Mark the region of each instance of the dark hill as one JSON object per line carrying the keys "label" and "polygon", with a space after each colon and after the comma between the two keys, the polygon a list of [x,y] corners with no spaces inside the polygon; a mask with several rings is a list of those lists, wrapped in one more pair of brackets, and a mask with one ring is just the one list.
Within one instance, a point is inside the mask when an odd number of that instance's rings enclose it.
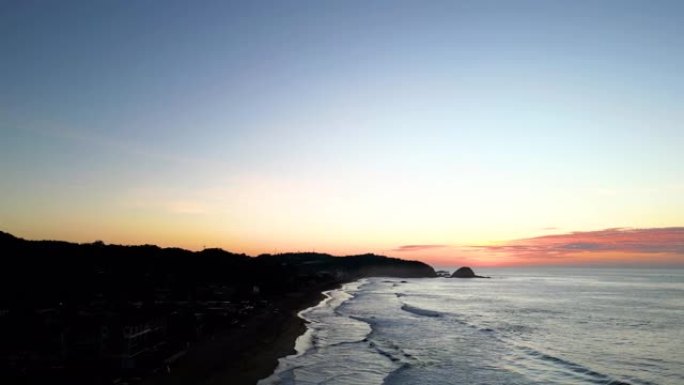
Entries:
{"label": "dark hill", "polygon": [[218,249],[207,249],[195,252],[178,248],[163,248],[152,245],[133,246],[107,245],[102,242],[83,244],[55,241],[27,241],[0,231],[0,253],[3,257],[4,266],[0,271],[0,307],[14,303],[25,303],[47,305],[62,302],[87,302],[94,298],[107,298],[111,301],[149,300],[163,292],[176,299],[194,299],[206,297],[207,288],[221,286],[234,295],[243,295],[253,291],[254,286],[259,286],[262,294],[271,294],[305,287],[313,281],[327,280],[340,282],[373,276],[414,277],[435,277],[434,269],[423,263],[369,254],[341,257],[318,253],[290,253],[274,255],[262,255],[255,258]]}
{"label": "dark hill", "polygon": [[277,265],[295,268],[299,274],[312,274],[316,275],[325,274],[335,275],[343,280],[352,280],[365,277],[380,276],[386,276],[406,278],[435,277],[436,275],[432,267],[417,261],[409,261],[372,254],[366,254],[340,257],[319,253],[286,253],[275,255],[261,255],[255,260],[262,266],[272,266]]}

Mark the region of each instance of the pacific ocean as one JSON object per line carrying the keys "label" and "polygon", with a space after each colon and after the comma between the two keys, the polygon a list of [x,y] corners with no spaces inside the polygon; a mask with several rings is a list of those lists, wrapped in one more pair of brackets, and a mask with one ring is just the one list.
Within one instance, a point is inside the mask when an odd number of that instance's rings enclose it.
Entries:
{"label": "pacific ocean", "polygon": [[316,306],[301,312],[300,316],[309,321],[307,332],[297,340],[297,354],[281,359],[274,374],[258,384],[379,384],[392,385],[415,384],[583,384],[682,385],[684,381],[684,269],[539,268],[483,270],[492,279],[463,279],[445,278],[423,279],[371,278],[347,284],[340,289],[327,292],[327,298]]}

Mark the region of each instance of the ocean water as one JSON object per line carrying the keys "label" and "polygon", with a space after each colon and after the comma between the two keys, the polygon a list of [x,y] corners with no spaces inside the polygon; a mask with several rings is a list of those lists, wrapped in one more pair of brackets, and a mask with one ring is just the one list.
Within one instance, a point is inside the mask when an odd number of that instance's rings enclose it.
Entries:
{"label": "ocean water", "polygon": [[684,385],[684,270],[598,269],[567,269],[536,270],[502,269],[477,272],[490,275],[492,279],[412,279],[374,278],[357,281],[326,293],[326,299],[316,306],[301,312],[299,316],[309,321],[307,332],[296,341],[296,354],[281,359],[273,375],[260,381],[259,385],[282,384],[382,384],[391,385],[414,384],[587,384]]}

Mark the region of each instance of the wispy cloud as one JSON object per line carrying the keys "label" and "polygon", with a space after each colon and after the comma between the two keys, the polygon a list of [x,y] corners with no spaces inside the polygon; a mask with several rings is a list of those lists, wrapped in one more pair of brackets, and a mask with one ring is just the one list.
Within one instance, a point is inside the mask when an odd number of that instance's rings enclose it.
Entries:
{"label": "wispy cloud", "polygon": [[648,254],[663,253],[684,254],[684,227],[672,227],[668,228],[648,228],[644,229],[616,228],[594,231],[549,235],[517,240],[498,245],[473,246],[493,252],[504,252],[521,257],[534,258],[562,257],[571,254],[586,252],[614,252]]}
{"label": "wispy cloud", "polygon": [[449,247],[448,245],[434,244],[428,244],[426,245],[406,245],[400,246],[397,248],[393,249],[393,251],[401,252],[416,251],[420,251],[424,250],[433,249],[444,248]]}

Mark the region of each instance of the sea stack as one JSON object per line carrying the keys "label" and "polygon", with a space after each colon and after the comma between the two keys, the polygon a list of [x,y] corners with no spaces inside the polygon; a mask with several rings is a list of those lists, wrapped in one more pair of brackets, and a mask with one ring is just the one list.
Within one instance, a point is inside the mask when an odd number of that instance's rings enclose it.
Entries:
{"label": "sea stack", "polygon": [[451,275],[451,278],[488,278],[490,277],[480,276],[475,274],[473,270],[469,267],[462,267],[458,269]]}

